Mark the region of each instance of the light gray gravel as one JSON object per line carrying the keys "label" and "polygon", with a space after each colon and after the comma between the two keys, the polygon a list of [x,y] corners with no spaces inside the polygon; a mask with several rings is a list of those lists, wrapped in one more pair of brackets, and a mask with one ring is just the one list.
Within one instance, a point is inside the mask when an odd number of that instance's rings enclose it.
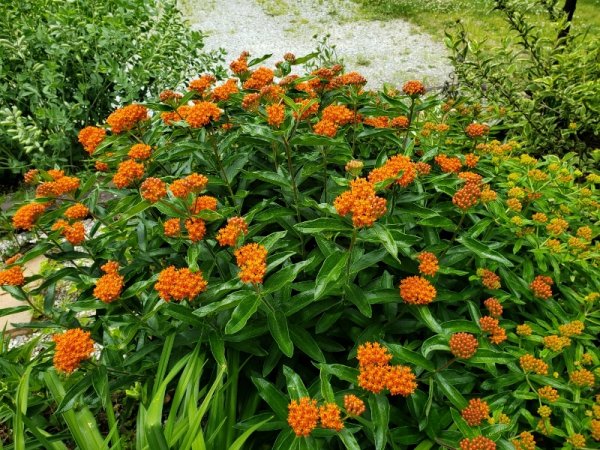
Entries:
{"label": "light gray gravel", "polygon": [[281,60],[284,53],[291,52],[300,57],[316,49],[315,33],[321,37],[330,34],[330,43],[336,45],[338,55],[343,58],[347,69],[359,71],[369,80],[368,86],[372,88],[380,87],[385,82],[397,86],[409,79],[421,79],[429,86],[440,86],[448,79],[452,69],[447,57],[447,52],[443,44],[434,40],[430,35],[421,32],[404,20],[374,21],[361,19],[358,12],[358,5],[349,0],[184,0],[182,9],[193,27],[207,34],[205,43],[208,50],[223,48],[227,51],[231,61],[246,49],[255,57],[270,53],[274,54],[267,64]]}

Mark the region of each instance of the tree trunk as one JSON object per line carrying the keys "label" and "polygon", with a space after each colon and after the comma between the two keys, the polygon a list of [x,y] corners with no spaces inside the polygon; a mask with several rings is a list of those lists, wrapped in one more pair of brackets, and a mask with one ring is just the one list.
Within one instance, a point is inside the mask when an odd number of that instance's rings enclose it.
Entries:
{"label": "tree trunk", "polygon": [[577,0],[565,0],[565,3],[563,7],[563,11],[567,16],[567,21],[563,29],[560,31],[558,36],[559,40],[568,36],[570,29],[572,19],[576,8]]}

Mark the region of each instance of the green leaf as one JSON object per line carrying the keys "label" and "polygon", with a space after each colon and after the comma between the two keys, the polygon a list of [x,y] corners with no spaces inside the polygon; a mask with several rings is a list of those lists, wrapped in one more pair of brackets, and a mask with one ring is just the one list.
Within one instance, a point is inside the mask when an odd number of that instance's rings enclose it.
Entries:
{"label": "green leaf", "polygon": [[298,231],[305,234],[315,234],[323,232],[345,232],[352,233],[352,227],[339,218],[320,218],[294,225],[294,228]]}
{"label": "green leaf", "polygon": [[289,367],[284,365],[283,368],[284,375],[287,381],[287,386],[288,394],[291,399],[299,400],[300,398],[309,396],[308,392],[304,384],[299,376]]}
{"label": "green leaf", "polygon": [[278,291],[285,286],[289,285],[298,275],[304,268],[312,263],[314,259],[314,257],[309,258],[309,259],[296,264],[290,265],[280,270],[276,273],[268,278],[264,284],[264,293],[269,293]]}
{"label": "green leaf", "polygon": [[279,349],[288,357],[292,357],[294,350],[294,346],[289,334],[287,318],[283,312],[279,309],[272,311],[269,309],[267,313],[267,318],[269,330]]}
{"label": "green leaf", "polygon": [[386,446],[389,427],[389,422],[390,406],[387,397],[380,395],[371,395],[369,398],[369,403],[371,415],[371,421],[374,427],[373,432],[376,450],[384,450]]}
{"label": "green leaf", "polygon": [[261,300],[254,291],[246,291],[244,297],[234,310],[230,319],[225,326],[225,334],[234,334],[241,330],[246,324],[249,319],[257,310],[260,304]]}
{"label": "green leaf", "polygon": [[276,415],[281,420],[286,420],[288,412],[288,400],[282,392],[277,389],[274,385],[262,378],[252,377],[252,381],[256,387],[259,395],[271,408]]}
{"label": "green leaf", "polygon": [[14,446],[15,450],[25,450],[25,438],[23,417],[26,417],[28,404],[29,392],[29,379],[33,366],[29,365],[21,377],[17,388],[16,403],[16,410],[14,426]]}
{"label": "green leaf", "polygon": [[394,357],[398,358],[404,362],[408,362],[415,365],[415,366],[423,368],[431,372],[435,372],[436,368],[435,364],[420,354],[409,350],[397,344],[391,344],[385,343],[386,347],[388,347]]}
{"label": "green leaf", "polygon": [[346,265],[348,258],[348,252],[335,252],[328,256],[323,263],[316,278],[314,296],[315,300],[320,298],[325,292],[329,285],[340,281],[340,277]]}
{"label": "green leaf", "polygon": [[292,340],[297,347],[314,360],[321,363],[325,363],[325,357],[319,346],[312,336],[301,326],[293,325],[290,328],[291,336]]}
{"label": "green leaf", "polygon": [[354,304],[361,313],[365,316],[369,318],[372,316],[372,310],[371,305],[368,300],[363,290],[354,284],[350,284],[345,286],[344,291],[347,299]]}
{"label": "green leaf", "polygon": [[389,230],[385,226],[380,224],[381,223],[376,222],[372,228],[372,230],[377,238],[382,244],[389,254],[390,254],[395,258],[397,258],[398,252],[398,247],[395,240]]}
{"label": "green leaf", "polygon": [[346,450],[361,450],[361,448],[353,434],[347,429],[349,428],[344,428],[337,434],[338,436],[345,446]]}
{"label": "green leaf", "polygon": [[480,258],[492,260],[504,265],[508,267],[513,267],[513,263],[507,259],[500,253],[492,249],[487,245],[478,241],[467,236],[461,236],[456,240]]}
{"label": "green leaf", "polygon": [[467,402],[460,392],[445,378],[443,374],[438,372],[434,375],[439,387],[442,392],[446,397],[453,405],[453,406],[459,410],[463,409],[467,406]]}

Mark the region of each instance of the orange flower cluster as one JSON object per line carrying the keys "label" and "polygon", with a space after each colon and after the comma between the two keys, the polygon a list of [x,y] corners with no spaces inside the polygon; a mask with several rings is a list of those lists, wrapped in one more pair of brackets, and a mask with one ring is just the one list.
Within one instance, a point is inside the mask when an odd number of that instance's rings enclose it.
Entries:
{"label": "orange flower cluster", "polygon": [[489,186],[485,185],[482,191],[480,196],[480,200],[484,203],[488,203],[497,199],[497,194],[495,191],[491,190]]}
{"label": "orange flower cluster", "polygon": [[120,189],[126,188],[132,184],[136,181],[142,179],[144,172],[144,167],[142,163],[139,163],[132,160],[127,160],[120,163],[118,167],[117,171],[112,180],[115,186]]}
{"label": "orange flower cluster", "polygon": [[462,169],[462,164],[459,158],[453,157],[449,157],[443,154],[434,157],[435,162],[439,165],[442,172],[446,173],[450,173],[454,172],[457,173]]}
{"label": "orange flower cluster", "polygon": [[513,439],[511,443],[515,446],[515,450],[535,450],[536,444],[533,435],[529,432],[521,432],[518,439]]}
{"label": "orange flower cluster", "polygon": [[280,102],[282,98],[285,94],[285,90],[281,87],[275,84],[271,84],[261,88],[260,93],[261,98],[269,102]]}
{"label": "orange flower cluster", "polygon": [[98,279],[94,292],[94,296],[105,303],[111,303],[119,297],[122,291],[124,283],[124,277],[118,274],[119,264],[115,261],[109,261],[100,268],[106,273]]}
{"label": "orange flower cluster", "polygon": [[266,67],[260,67],[251,74],[250,78],[245,81],[243,85],[243,89],[256,90],[260,90],[265,86],[273,82],[274,74],[273,70]]}
{"label": "orange flower cluster", "polygon": [[226,82],[219,86],[214,88],[212,92],[212,99],[216,102],[228,100],[230,96],[235,94],[239,92],[239,90],[236,79],[228,79]]}
{"label": "orange flower cluster", "polygon": [[552,297],[552,291],[551,286],[553,285],[553,281],[549,276],[538,275],[529,286],[533,293],[535,297],[543,299],[548,299]]}
{"label": "orange flower cluster", "polygon": [[63,170],[55,169],[51,169],[47,171],[47,173],[54,181],[59,180],[59,179],[64,177],[65,175]]}
{"label": "orange flower cluster", "polygon": [[250,54],[245,51],[241,53],[238,59],[231,62],[229,67],[234,74],[240,74],[248,71],[248,57]]}
{"label": "orange flower cluster", "polygon": [[488,289],[495,290],[500,289],[501,285],[501,281],[500,277],[493,272],[487,269],[478,269],[477,274],[481,279],[483,285]]}
{"label": "orange flower cluster", "polygon": [[569,337],[576,335],[580,335],[584,332],[585,327],[584,323],[578,320],[576,320],[560,326],[559,327],[559,331],[561,335]]}
{"label": "orange flower cluster", "polygon": [[453,355],[458,358],[464,359],[468,359],[475,355],[478,348],[478,342],[476,338],[471,334],[463,332],[459,332],[452,335],[449,341],[450,350]]}
{"label": "orange flower cluster", "polygon": [[258,93],[249,93],[251,94],[247,94],[243,97],[241,105],[243,109],[248,110],[254,110],[259,107],[258,106],[260,101],[260,94]]}
{"label": "orange flower cluster", "polygon": [[591,435],[594,440],[599,441],[600,441],[600,420],[593,419],[590,425],[590,427]]}
{"label": "orange flower cluster", "polygon": [[412,97],[416,97],[422,95],[424,95],[426,91],[423,83],[417,80],[409,80],[403,85],[402,90],[405,94]]}
{"label": "orange flower cluster", "polygon": [[546,223],[548,220],[546,214],[542,213],[536,213],[532,215],[532,220],[533,220],[540,223]]}
{"label": "orange flower cluster", "polygon": [[558,391],[550,386],[545,386],[543,387],[538,389],[538,395],[549,402],[552,403],[556,401],[560,398]]}
{"label": "orange flower cluster", "polygon": [[161,179],[153,177],[149,177],[141,184],[140,189],[142,198],[151,202],[151,203],[155,203],[167,195],[166,185]]}
{"label": "orange flower cluster", "polygon": [[37,182],[38,181],[39,171],[38,169],[29,169],[24,175],[24,182],[27,184],[33,184]]}
{"label": "orange flower cluster", "polygon": [[81,362],[90,358],[94,349],[93,342],[88,331],[84,331],[78,327],[74,329],[70,329],[63,333],[53,335],[53,340],[56,344],[55,353],[53,360],[53,364],[58,371],[67,373],[71,373],[80,366]]}
{"label": "orange flower cluster", "polygon": [[41,183],[36,190],[36,197],[50,197],[54,196],[58,197],[65,194],[71,193],[78,189],[80,184],[80,179],[76,177],[62,176],[54,181]]}
{"label": "orange flower cluster", "polygon": [[109,169],[109,165],[104,162],[100,161],[96,161],[95,163],[95,167],[97,171],[102,172],[107,172]]}
{"label": "orange flower cluster", "polygon": [[204,210],[216,211],[217,207],[217,200],[215,197],[204,195],[196,198],[193,204],[192,203],[191,211],[193,214],[197,214]]}
{"label": "orange flower cluster", "polygon": [[582,238],[588,241],[591,241],[593,233],[591,228],[588,226],[583,226],[578,228],[576,233],[578,237]]}
{"label": "orange flower cluster", "polygon": [[413,393],[417,387],[416,378],[410,367],[399,365],[389,365],[392,357],[386,349],[377,343],[368,342],[358,347],[357,354],[357,358],[359,361],[359,371],[358,384],[363,388],[377,394],[383,390],[388,389],[391,395],[399,395],[407,396]]}
{"label": "orange flower cluster", "polygon": [[312,431],[316,428],[319,418],[319,411],[317,407],[317,401],[308,397],[303,397],[298,401],[292,400],[288,406],[288,414],[287,421],[297,437],[305,436],[309,436]]}
{"label": "orange flower cluster", "polygon": [[396,183],[403,187],[406,187],[414,181],[416,177],[416,173],[415,164],[411,162],[409,158],[403,155],[394,155],[384,163],[381,167],[373,169],[368,176],[369,181],[374,184],[388,180],[392,180],[396,179]]}
{"label": "orange flower cluster", "polygon": [[431,165],[428,164],[423,162],[417,162],[415,165],[415,169],[416,169],[418,174],[421,175],[427,175],[430,173],[431,169]]}
{"label": "orange flower cluster", "polygon": [[403,279],[400,284],[400,297],[407,303],[418,305],[423,305],[431,303],[435,299],[437,292],[435,288],[427,279],[417,276],[412,276]]}
{"label": "orange flower cluster", "polygon": [[570,346],[571,342],[570,338],[564,336],[550,335],[543,338],[544,346],[556,352],[560,352],[566,347]]}
{"label": "orange flower cluster", "polygon": [[374,117],[368,117],[363,120],[363,124],[374,127],[375,128],[386,128],[390,127],[390,121],[389,117],[385,116],[376,116]]}
{"label": "orange flower cluster", "polygon": [[474,438],[466,438],[460,441],[460,450],[496,450],[497,446],[496,446],[495,442],[483,436],[479,436]]}
{"label": "orange flower cluster", "polygon": [[177,269],[173,266],[170,266],[160,272],[157,282],[154,287],[161,298],[167,302],[172,300],[181,301],[185,299],[192,300],[198,296],[202,292],[206,289],[207,283],[204,279],[201,272],[194,273],[187,268]]}
{"label": "orange flower cluster", "polygon": [[278,128],[283,122],[285,118],[285,106],[282,104],[273,104],[266,107],[267,116],[267,120],[268,124],[274,127]]}
{"label": "orange flower cluster", "polygon": [[109,115],[106,121],[109,126],[110,126],[112,133],[117,134],[131,130],[135,125],[144,120],[148,119],[148,111],[146,107],[138,104],[132,104],[118,109]]}
{"label": "orange flower cluster", "polygon": [[546,375],[548,371],[548,366],[545,362],[540,359],[535,358],[532,354],[526,354],[521,356],[519,360],[521,368],[526,372],[534,372],[539,375]]}
{"label": "orange flower cluster", "polygon": [[595,383],[595,379],[594,374],[590,371],[586,369],[581,369],[570,373],[570,382],[576,386],[581,387],[593,387]]}
{"label": "orange flower cluster", "polygon": [[420,261],[419,268],[419,272],[424,275],[432,276],[433,278],[439,269],[439,265],[437,257],[433,253],[429,252],[422,252],[416,257]]}
{"label": "orange flower cluster", "polygon": [[503,312],[503,308],[499,301],[496,299],[492,297],[485,300],[484,303],[485,307],[487,308],[490,313],[491,317],[497,318],[501,317]]}
{"label": "orange flower cluster", "polygon": [[197,218],[190,218],[185,220],[185,226],[188,233],[188,237],[192,242],[196,242],[202,240],[206,232],[206,225],[203,219]]}
{"label": "orange flower cluster", "polygon": [[187,116],[192,106],[187,105],[183,105],[179,107],[174,111],[167,111],[161,113],[161,118],[166,125],[172,125],[173,122],[183,121]]}
{"label": "orange flower cluster", "polygon": [[341,411],[338,405],[330,402],[326,402],[325,404],[319,407],[319,417],[322,427],[328,429],[332,429],[339,432],[344,428],[344,424],[341,418]]}
{"label": "orange flower cluster", "polygon": [[345,171],[356,177],[360,174],[364,166],[363,162],[359,160],[351,160],[346,163],[345,167]]}
{"label": "orange flower cluster", "polygon": [[394,128],[405,129],[409,127],[410,123],[410,121],[408,117],[404,116],[400,116],[393,118],[390,123],[390,126]]}
{"label": "orange flower cluster", "polygon": [[206,126],[212,121],[216,121],[220,118],[222,111],[215,103],[202,101],[195,104],[191,107],[189,109],[185,115],[185,120],[191,128],[200,128]]}
{"label": "orange flower cluster", "polygon": [[357,178],[350,182],[350,190],[343,193],[334,200],[334,206],[340,216],[345,216],[351,213],[353,225],[358,228],[367,227],[372,226],[375,221],[386,213],[386,200],[376,196],[373,184],[363,178]]}
{"label": "orange flower cluster", "polygon": [[490,129],[488,125],[479,123],[471,123],[465,128],[465,132],[468,137],[475,139],[482,137],[488,134]]}
{"label": "orange flower cluster", "polygon": [[144,144],[137,143],[133,145],[127,155],[132,159],[143,160],[147,160],[151,156],[152,150],[151,146]]}
{"label": "orange flower cluster", "polygon": [[31,203],[20,207],[15,213],[12,219],[13,228],[18,229],[30,230],[34,227],[35,223],[48,207],[48,203]]}
{"label": "orange flower cluster", "polygon": [[188,86],[188,90],[196,92],[200,94],[204,93],[217,79],[212,75],[204,75],[199,78],[191,81]]}
{"label": "orange flower cluster", "polygon": [[489,413],[490,409],[488,404],[484,400],[478,399],[470,399],[468,406],[461,411],[461,415],[468,425],[473,426],[479,426],[481,422],[489,417]]}
{"label": "orange flower cluster", "polygon": [[172,90],[166,90],[163,91],[159,93],[159,98],[161,102],[167,102],[180,99],[184,96],[183,95]]}
{"label": "orange flower cluster", "polygon": [[459,208],[464,211],[466,211],[477,204],[479,200],[481,195],[481,190],[479,184],[480,183],[468,181],[465,186],[458,190],[453,197],[452,202]]}
{"label": "orange flower cluster", "polygon": [[19,253],[17,253],[12,256],[8,258],[4,261],[5,266],[9,266],[15,263],[21,258],[23,257],[23,254]]}
{"label": "orange flower cluster", "polygon": [[[357,72],[348,72],[350,73],[343,74],[333,78],[331,80],[326,87],[328,89],[335,89],[341,86],[357,86],[359,87],[367,83],[367,79]],[[331,70],[335,73],[337,68],[335,65]]]}
{"label": "orange flower cluster", "polygon": [[168,237],[178,237],[181,231],[180,224],[180,220],[175,218],[172,219],[169,219],[164,222],[163,226],[164,230],[164,234]]}
{"label": "orange flower cluster", "polygon": [[530,326],[526,324],[520,324],[522,325],[518,325],[516,329],[516,334],[520,336],[529,336],[532,334],[532,330]]}
{"label": "orange flower cluster", "polygon": [[344,396],[344,407],[348,415],[353,416],[358,416],[362,415],[365,411],[365,405],[363,401],[358,397],[352,394],[348,394]]}
{"label": "orange flower cluster", "polygon": [[547,231],[552,235],[557,236],[568,230],[569,225],[568,222],[561,218],[553,218],[550,222],[546,227]]}
{"label": "orange flower cluster", "polygon": [[90,126],[84,128],[79,132],[78,136],[78,140],[83,146],[85,150],[89,155],[93,154],[99,144],[105,139],[106,135],[106,131],[101,128]]}
{"label": "orange flower cluster", "polygon": [[315,124],[313,131],[317,134],[332,137],[336,134],[339,126],[342,126],[352,122],[355,120],[355,113],[344,105],[330,105],[323,109],[321,120]]}
{"label": "orange flower cluster", "polygon": [[69,242],[73,245],[78,245],[82,243],[85,239],[85,228],[83,222],[79,221],[76,222],[71,225],[66,220],[59,219],[53,224],[52,229],[54,231],[59,230],[66,239]]}
{"label": "orange flower cluster", "polygon": [[68,219],[73,220],[81,220],[86,218],[90,213],[89,209],[85,205],[81,203],[77,203],[66,210],[64,214]]}
{"label": "orange flower cluster", "polygon": [[473,153],[468,153],[470,154],[465,155],[465,165],[470,168],[475,168],[480,158]]}
{"label": "orange flower cluster", "polygon": [[195,173],[192,173],[184,178],[176,180],[168,186],[175,197],[181,198],[185,198],[191,193],[197,193],[205,189],[208,183],[208,178],[203,175]]}
{"label": "orange flower cluster", "polygon": [[576,448],[581,448],[586,446],[586,442],[585,437],[581,434],[576,433],[578,434],[572,434],[567,441],[569,443],[575,447]]}
{"label": "orange flower cluster", "polygon": [[235,250],[234,254],[236,258],[236,262],[240,270],[239,276],[242,282],[255,284],[262,283],[266,272],[267,263],[266,265],[267,250],[263,245],[255,243],[249,243]]}
{"label": "orange flower cluster", "polygon": [[0,286],[21,286],[25,283],[25,279],[22,267],[17,265],[13,266],[0,272]]}
{"label": "orange flower cluster", "polygon": [[219,230],[216,238],[220,246],[228,246],[235,247],[240,236],[248,234],[248,226],[244,218],[240,217],[233,217],[228,219],[227,225]]}
{"label": "orange flower cluster", "polygon": [[507,339],[506,332],[504,328],[500,327],[498,319],[496,319],[490,316],[484,316],[480,318],[479,323],[482,330],[483,331],[491,334],[490,341],[495,344],[499,344],[503,342]]}

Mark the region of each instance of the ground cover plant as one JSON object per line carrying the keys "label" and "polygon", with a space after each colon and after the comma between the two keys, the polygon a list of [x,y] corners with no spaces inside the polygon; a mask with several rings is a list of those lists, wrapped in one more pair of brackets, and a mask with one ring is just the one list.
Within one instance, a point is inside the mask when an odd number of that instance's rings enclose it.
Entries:
{"label": "ground cover plant", "polygon": [[71,166],[80,161],[85,154],[77,144],[77,131],[87,123],[103,120],[118,103],[156,95],[164,88],[187,80],[195,70],[213,70],[220,61],[220,53],[203,52],[203,35],[186,27],[175,1],[104,0],[98,1],[27,0],[16,2],[3,2],[0,6],[0,136],[0,174],[4,184],[10,184],[11,176],[19,176],[32,165],[58,163]]}
{"label": "ground cover plant", "polygon": [[[244,54],[230,64],[231,78],[219,82],[209,73],[192,80],[185,91],[164,90],[155,101],[122,105],[100,123],[90,123],[78,134],[95,170],[79,177],[55,167],[39,167],[24,175],[31,188],[29,200],[10,211],[6,233],[30,232],[40,240],[4,261],[0,284],[42,318],[31,326],[54,332],[53,340],[11,350],[3,342],[1,431],[8,448],[268,449],[374,449],[435,448],[474,449],[595,448],[600,438],[600,400],[597,394],[600,281],[598,263],[598,172],[583,172],[557,156],[532,157],[520,142],[493,139],[504,110],[430,95],[420,81],[407,81],[399,90],[365,91],[363,77],[356,72],[344,73],[341,66],[323,67],[303,76],[290,75],[291,66],[307,62],[288,53],[274,69],[260,66],[261,59]],[[42,276],[23,277],[22,264],[41,253],[57,263],[55,270]],[[76,284],[77,299],[61,308],[54,306],[56,285],[66,281]],[[42,305],[30,298],[43,295]]]}

